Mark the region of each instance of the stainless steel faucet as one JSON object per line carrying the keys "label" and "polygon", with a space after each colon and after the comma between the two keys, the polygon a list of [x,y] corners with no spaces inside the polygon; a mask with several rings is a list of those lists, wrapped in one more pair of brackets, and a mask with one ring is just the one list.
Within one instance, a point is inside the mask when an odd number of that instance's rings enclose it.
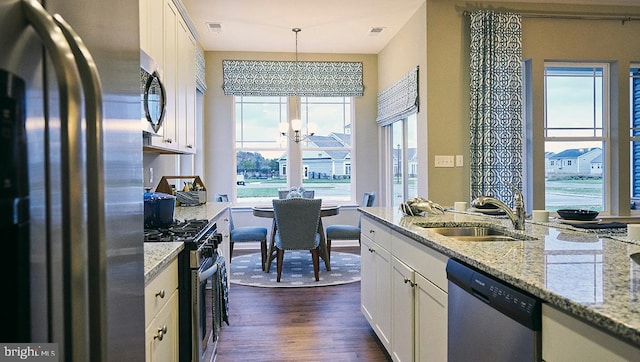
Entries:
{"label": "stainless steel faucet", "polygon": [[514,208],[513,210],[503,202],[493,197],[487,196],[480,196],[472,201],[472,206],[483,206],[487,204],[494,205],[503,210],[504,210],[512,222],[515,229],[518,230],[525,230],[525,209],[523,196],[519,189],[513,187],[515,192]]}

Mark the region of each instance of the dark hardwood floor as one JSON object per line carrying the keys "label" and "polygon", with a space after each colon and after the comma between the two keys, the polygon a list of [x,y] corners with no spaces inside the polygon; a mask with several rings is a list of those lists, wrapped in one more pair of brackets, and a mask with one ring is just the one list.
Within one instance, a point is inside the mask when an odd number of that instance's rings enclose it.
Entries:
{"label": "dark hardwood floor", "polygon": [[[230,288],[229,303],[230,307],[229,324],[221,330],[218,342],[217,362],[238,361],[391,361],[389,357],[360,311],[360,282],[336,286],[305,288],[265,288],[251,287],[232,284]],[[345,252],[359,253],[359,248],[355,247],[333,248]],[[254,250],[234,250],[234,256],[255,252]]]}

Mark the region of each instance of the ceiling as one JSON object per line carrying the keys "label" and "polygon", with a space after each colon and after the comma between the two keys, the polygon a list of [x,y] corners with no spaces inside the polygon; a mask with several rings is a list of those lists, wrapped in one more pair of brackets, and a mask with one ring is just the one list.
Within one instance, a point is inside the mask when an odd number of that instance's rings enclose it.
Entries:
{"label": "ceiling", "polygon": [[[298,52],[303,53],[335,53],[378,54],[426,0],[245,0],[182,0],[199,37],[198,40],[205,51],[247,51],[270,52],[294,52],[296,39],[292,28],[302,28],[298,36]],[[565,3],[600,5],[640,5],[640,0],[507,0],[511,2]],[[220,24],[219,28],[211,31],[208,23]],[[382,32],[372,33],[372,28],[382,28]],[[472,3],[486,2],[488,0],[476,0]]]}

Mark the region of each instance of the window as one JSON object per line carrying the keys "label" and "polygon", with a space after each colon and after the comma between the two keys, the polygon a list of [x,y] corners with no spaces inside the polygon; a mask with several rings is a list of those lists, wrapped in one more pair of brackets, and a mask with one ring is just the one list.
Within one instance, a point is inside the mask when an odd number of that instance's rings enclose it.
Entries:
{"label": "window", "polygon": [[352,162],[351,158],[352,130],[352,97],[301,97],[300,103],[301,111],[301,119],[304,124],[313,123],[317,125],[317,132],[301,143],[302,161],[305,165],[302,186],[306,189],[315,189],[315,198],[345,202],[353,201],[352,190],[351,170]]}
{"label": "window", "polygon": [[417,118],[415,113],[407,118],[393,123],[389,126],[390,130],[391,146],[388,152],[392,167],[391,183],[392,189],[390,193],[392,196],[392,206],[397,206],[409,198],[418,197],[417,186],[417,167],[418,163],[417,152]]}
{"label": "window", "polygon": [[282,142],[279,132],[279,123],[287,121],[288,114],[287,110],[288,104],[287,97],[261,97],[239,96],[235,97],[236,117],[235,141],[236,149],[236,167],[237,175],[244,175],[244,185],[237,185],[237,199],[247,201],[252,201],[277,198],[278,190],[286,187],[286,143]]}
{"label": "window", "polygon": [[607,197],[606,193],[605,180],[609,139],[608,123],[609,107],[609,64],[559,63],[547,63],[545,67],[545,117],[544,124],[545,150],[545,209],[554,210],[565,208],[583,208],[601,211],[605,209]]}
{"label": "window", "polygon": [[640,209],[640,64],[632,64],[630,71],[630,118],[631,162],[630,168],[631,172],[631,190],[630,194],[632,199],[632,208],[636,209]]}
{"label": "window", "polygon": [[[316,134],[297,144],[280,135],[279,123],[289,121],[289,103],[297,100],[293,97],[260,97],[238,96],[235,98],[236,110],[236,161],[237,175],[244,175],[245,185],[237,185],[237,198],[239,202],[267,202],[278,197],[278,190],[284,190],[289,185],[300,185],[300,181],[288,180],[292,175],[291,170],[300,170],[302,187],[315,191],[315,197],[337,201],[352,201],[351,178],[351,122],[353,109],[351,97],[300,97],[300,116],[303,126],[303,134],[306,134],[307,125],[312,122],[318,126]],[[287,147],[300,147],[300,158],[287,160]]]}

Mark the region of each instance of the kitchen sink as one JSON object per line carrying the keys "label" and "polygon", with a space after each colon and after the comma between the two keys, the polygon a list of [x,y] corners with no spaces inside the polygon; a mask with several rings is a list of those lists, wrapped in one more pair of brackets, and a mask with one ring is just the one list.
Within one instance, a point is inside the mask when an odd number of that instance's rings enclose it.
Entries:
{"label": "kitchen sink", "polygon": [[508,231],[497,228],[486,226],[446,226],[444,227],[425,227],[426,230],[461,241],[508,241],[527,240],[531,238],[527,236],[514,233],[509,233]]}

